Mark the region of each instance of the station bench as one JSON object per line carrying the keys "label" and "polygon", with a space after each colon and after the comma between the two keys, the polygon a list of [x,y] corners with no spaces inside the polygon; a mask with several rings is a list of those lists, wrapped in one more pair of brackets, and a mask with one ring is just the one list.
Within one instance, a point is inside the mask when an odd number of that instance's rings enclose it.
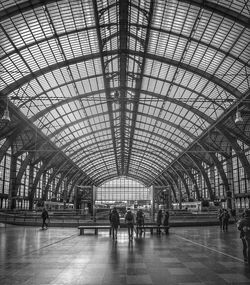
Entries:
{"label": "station bench", "polygon": [[[157,233],[157,229],[158,230],[165,232],[167,235],[169,232],[169,226],[160,226],[160,227],[156,225],[150,225],[138,226],[136,224],[134,228],[138,237],[139,233],[141,229],[145,235],[146,230],[150,230],[150,233],[153,234],[155,229],[156,233]],[[109,225],[81,225],[83,226],[78,226],[78,228],[80,231],[80,235],[84,235],[84,231],[87,230],[94,230],[95,235],[98,235],[98,230],[109,230],[109,234],[111,235],[111,226]]]}
{"label": "station bench", "polygon": [[80,231],[80,235],[84,235],[84,230],[94,230],[95,235],[98,235],[98,230],[109,230],[109,234],[111,235],[111,227],[108,225],[85,225],[81,226],[78,226],[78,228]]}
{"label": "station bench", "polygon": [[146,230],[150,230],[150,233],[153,234],[154,232],[155,229],[157,234],[157,230],[160,230],[162,233],[162,231],[167,234],[169,233],[169,226],[165,226],[149,225],[145,225],[143,226],[136,226],[136,233],[137,237],[139,233],[141,230],[145,235]]}

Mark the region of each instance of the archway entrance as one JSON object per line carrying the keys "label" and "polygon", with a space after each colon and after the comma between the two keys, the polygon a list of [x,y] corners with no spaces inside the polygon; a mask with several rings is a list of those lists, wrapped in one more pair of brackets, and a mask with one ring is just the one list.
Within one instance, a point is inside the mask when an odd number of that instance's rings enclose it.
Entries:
{"label": "archway entrance", "polygon": [[127,208],[131,208],[135,213],[139,208],[143,209],[143,210],[147,218],[151,218],[152,192],[152,187],[147,187],[135,180],[125,177],[121,177],[114,179],[110,180],[99,187],[96,188],[95,195],[95,215],[97,219],[107,219],[110,209],[116,206],[119,212],[121,218],[123,218]]}

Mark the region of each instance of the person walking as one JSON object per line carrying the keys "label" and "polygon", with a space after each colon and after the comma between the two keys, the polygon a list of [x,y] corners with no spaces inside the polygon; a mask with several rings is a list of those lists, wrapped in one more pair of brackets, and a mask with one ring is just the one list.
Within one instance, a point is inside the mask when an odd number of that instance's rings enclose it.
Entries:
{"label": "person walking", "polygon": [[134,217],[133,213],[132,213],[130,208],[128,208],[126,213],[125,216],[125,222],[127,225],[128,230],[128,234],[129,240],[133,240],[133,236],[134,224],[135,220],[134,222]]}
{"label": "person walking", "polygon": [[243,247],[243,252],[244,262],[249,264],[248,265],[250,266],[250,209],[246,209],[244,213],[242,218],[237,222],[237,227],[240,232],[240,237],[242,241]]}
{"label": "person walking", "polygon": [[[142,210],[143,209],[139,209],[137,212],[136,219],[136,223],[139,228],[140,228],[140,233],[139,231],[140,236],[142,235],[144,224],[144,214]],[[138,229],[136,232],[137,236],[138,234]]]}
{"label": "person walking", "polygon": [[162,225],[162,221],[163,215],[162,210],[160,209],[157,214],[157,221],[156,222],[158,227],[157,232],[157,234],[160,234],[161,233],[160,226]]}
{"label": "person walking", "polygon": [[120,219],[119,214],[116,207],[114,207],[110,215],[111,232],[113,239],[117,240],[117,234],[118,228],[120,225]]}
{"label": "person walking", "polygon": [[[169,227],[169,213],[166,209],[163,222],[163,226],[168,227]],[[168,231],[168,228],[165,228],[165,232],[167,235]]]}
{"label": "person walking", "polygon": [[221,230],[222,230],[222,222],[223,214],[224,212],[222,208],[220,208],[218,212],[219,225]]}
{"label": "person walking", "polygon": [[230,216],[228,210],[226,209],[224,209],[222,217],[222,230],[226,232],[228,231],[228,227],[229,221]]}
{"label": "person walking", "polygon": [[47,224],[46,220],[49,219],[49,215],[48,212],[45,207],[44,207],[42,211],[41,218],[42,216],[42,229],[47,229],[48,227],[48,222]]}

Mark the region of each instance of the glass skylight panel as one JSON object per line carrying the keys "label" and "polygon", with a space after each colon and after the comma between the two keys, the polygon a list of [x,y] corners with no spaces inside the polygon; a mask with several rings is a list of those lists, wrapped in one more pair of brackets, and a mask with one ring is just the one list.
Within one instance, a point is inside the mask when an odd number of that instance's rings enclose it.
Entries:
{"label": "glass skylight panel", "polygon": [[232,0],[219,0],[221,1],[215,0],[210,0],[210,2],[218,4],[221,6],[228,8],[231,10],[235,11],[239,13],[246,14],[244,15],[249,16],[249,11],[248,2],[245,0],[236,0],[238,1]]}

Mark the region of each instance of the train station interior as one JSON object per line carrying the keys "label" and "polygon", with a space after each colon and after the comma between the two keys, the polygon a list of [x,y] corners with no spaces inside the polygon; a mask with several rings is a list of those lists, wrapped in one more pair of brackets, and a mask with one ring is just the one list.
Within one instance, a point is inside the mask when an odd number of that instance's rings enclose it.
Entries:
{"label": "train station interior", "polygon": [[[0,283],[4,285],[58,285],[67,284],[97,285],[180,284],[191,285],[250,284],[250,265],[244,262],[241,237],[237,225],[250,203],[250,1],[244,0],[0,0]],[[135,233],[133,240],[128,239],[125,215],[128,207],[136,217],[139,210],[143,211],[146,225],[152,229],[139,236]],[[119,211],[120,224],[116,241],[108,232],[110,212],[114,207]],[[169,214],[169,234],[153,232],[159,211]],[[221,228],[218,213],[222,208],[230,214],[228,229]],[[48,229],[43,231],[41,214],[45,207],[49,213]],[[94,230],[79,231],[80,227],[92,226]]]}

